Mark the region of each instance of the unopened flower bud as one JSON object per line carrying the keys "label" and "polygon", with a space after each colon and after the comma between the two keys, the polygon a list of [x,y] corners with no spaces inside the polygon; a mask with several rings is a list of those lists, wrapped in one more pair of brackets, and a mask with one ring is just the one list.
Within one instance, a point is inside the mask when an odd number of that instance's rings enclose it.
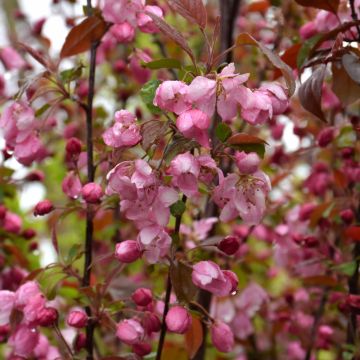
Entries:
{"label": "unopened flower bud", "polygon": [[74,310],[69,313],[67,319],[67,324],[70,326],[77,328],[82,328],[86,326],[88,321],[88,318],[85,312],[81,311]]}
{"label": "unopened flower bud", "polygon": [[355,217],[353,211],[350,209],[344,209],[346,210],[342,210],[340,213],[341,220],[346,224],[351,224],[353,221]]}
{"label": "unopened flower bud", "polygon": [[238,283],[238,279],[237,275],[233,272],[229,270],[223,270],[223,275],[224,273],[225,278],[227,278],[231,284],[231,288],[230,293],[237,291]]}
{"label": "unopened flower bud", "polygon": [[46,327],[51,326],[57,321],[58,317],[58,313],[56,309],[51,307],[45,307],[40,310],[40,313],[37,320],[39,325],[42,326]]}
{"label": "unopened flower bud", "polygon": [[331,143],[334,138],[336,129],[333,127],[328,127],[322,130],[321,130],[317,137],[317,142],[320,147],[326,147],[327,145]]}
{"label": "unopened flower bud", "polygon": [[190,315],[186,309],[184,307],[180,306],[173,306],[168,312],[165,319],[166,323],[166,325],[169,331],[180,334],[183,334],[188,331],[192,323],[192,319]]}
{"label": "unopened flower bud", "polygon": [[234,335],[232,331],[228,325],[222,322],[217,322],[212,325],[212,326],[210,330],[212,343],[216,348],[218,350],[226,353],[231,351],[234,345]]}
{"label": "unopened flower bud", "polygon": [[144,316],[142,320],[142,324],[147,334],[149,334],[149,335],[154,332],[159,332],[161,329],[161,322],[159,318],[156,314],[152,313],[147,313],[146,316]]}
{"label": "unopened flower bud", "polygon": [[35,237],[36,235],[36,231],[34,229],[28,228],[30,229],[27,229],[22,232],[22,236],[26,239],[29,240]]}
{"label": "unopened flower bud", "polygon": [[230,235],[231,236],[226,236],[225,238],[221,240],[217,246],[219,250],[220,250],[226,254],[228,255],[232,255],[236,253],[238,250],[240,246],[240,242],[238,237]]}
{"label": "unopened flower bud", "polygon": [[152,302],[152,293],[150,289],[144,288],[139,288],[131,296],[133,301],[139,306],[146,306]]}
{"label": "unopened flower bud", "polygon": [[33,170],[35,171],[31,171],[25,178],[26,181],[33,182],[42,182],[44,180],[45,176],[43,172],[39,170]]}
{"label": "unopened flower bud", "polygon": [[41,201],[35,206],[34,213],[35,216],[42,216],[47,214],[54,210],[54,207],[51,201],[46,199],[46,200]]}
{"label": "unopened flower bud", "polygon": [[126,240],[116,245],[115,256],[120,261],[125,263],[129,263],[133,262],[138,259],[141,255],[141,251],[137,242],[133,240]]}
{"label": "unopened flower bud", "polygon": [[247,174],[251,174],[258,170],[258,165],[259,167],[260,160],[257,154],[255,153],[245,153],[243,150],[242,152],[238,152],[235,154],[235,158],[236,164],[241,173]]}
{"label": "unopened flower bud", "polygon": [[151,345],[149,343],[141,342],[142,343],[134,344],[132,347],[133,352],[138,355],[142,357],[150,353],[152,349]]}
{"label": "unopened flower bud", "polygon": [[66,152],[67,158],[75,159],[76,160],[79,156],[81,152],[82,148],[82,142],[78,139],[74,137],[72,137],[67,141],[66,148]]}
{"label": "unopened flower bud", "polygon": [[136,344],[140,342],[144,335],[144,330],[140,323],[136,320],[132,319],[128,319],[121,321],[117,326],[116,334],[119,339],[126,344],[131,345]]}
{"label": "unopened flower bud", "polygon": [[82,349],[85,348],[86,344],[86,335],[83,333],[78,333],[74,341],[73,346],[75,351],[78,352]]}
{"label": "unopened flower bud", "polygon": [[83,199],[88,203],[93,204],[99,203],[102,196],[103,196],[103,192],[101,187],[98,183],[90,182],[83,186],[82,191],[81,191]]}

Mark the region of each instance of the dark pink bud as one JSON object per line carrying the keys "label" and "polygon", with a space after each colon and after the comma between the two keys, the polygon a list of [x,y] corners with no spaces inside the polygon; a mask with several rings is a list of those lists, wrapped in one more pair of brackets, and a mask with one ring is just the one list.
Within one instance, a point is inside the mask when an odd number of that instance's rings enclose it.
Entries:
{"label": "dark pink bud", "polygon": [[86,335],[83,333],[78,333],[74,341],[73,346],[75,351],[78,352],[82,349],[85,348],[86,344]]}
{"label": "dark pink bud", "polygon": [[146,306],[151,303],[153,299],[151,290],[146,288],[139,288],[131,295],[132,299],[137,305],[142,306]]}
{"label": "dark pink bud", "polygon": [[30,229],[27,229],[22,232],[22,236],[26,239],[29,240],[36,236],[36,231],[34,229],[28,228]]}
{"label": "dark pink bud", "polygon": [[120,261],[125,263],[129,263],[133,262],[138,259],[141,255],[141,251],[137,242],[133,240],[126,240],[116,245],[115,256]]}
{"label": "dark pink bud", "polygon": [[3,220],[5,217],[7,210],[5,206],[4,205],[0,205],[0,220]]}
{"label": "dark pink bud", "polygon": [[46,327],[51,326],[57,322],[58,316],[58,312],[55,308],[49,307],[43,307],[40,311],[40,312],[37,319],[38,325]]}
{"label": "dark pink bud", "polygon": [[354,154],[354,149],[350,147],[346,147],[348,148],[344,148],[341,150],[341,154],[343,159],[347,159],[351,158]]}
{"label": "dark pink bud", "polygon": [[230,281],[231,285],[231,289],[230,293],[237,291],[238,284],[238,280],[237,275],[233,272],[229,270],[223,270],[223,273],[226,278]]}
{"label": "dark pink bud", "polygon": [[151,345],[149,343],[141,342],[142,343],[134,344],[132,347],[133,352],[141,357],[146,355],[150,353],[152,349]]}
{"label": "dark pink bud", "polygon": [[31,172],[25,177],[26,182],[27,181],[32,182],[42,182],[44,180],[45,176],[43,172],[39,170],[35,170]]}
{"label": "dark pink bud", "polygon": [[159,332],[161,329],[161,322],[159,318],[156,314],[152,313],[147,313],[146,316],[143,317],[142,324],[147,334],[149,334],[149,335],[154,332]]}
{"label": "dark pink bud", "polygon": [[85,312],[81,311],[74,310],[69,313],[67,319],[67,324],[70,326],[77,328],[82,328],[86,326],[88,321],[88,318]]}
{"label": "dark pink bud", "polygon": [[233,349],[234,343],[234,335],[232,331],[228,325],[222,322],[217,322],[212,325],[210,330],[212,343],[216,348],[218,350],[225,353],[229,352]]}
{"label": "dark pink bud", "polygon": [[92,182],[85,185],[84,185],[81,192],[82,194],[83,199],[88,203],[95,204],[100,202],[102,195],[103,197],[103,192],[101,186],[96,183]]}
{"label": "dark pink bud", "polygon": [[46,200],[41,201],[35,206],[34,213],[35,216],[42,216],[48,214],[55,209],[51,201],[46,199]]}
{"label": "dark pink bud", "polygon": [[310,235],[305,237],[304,237],[303,241],[304,241],[305,246],[310,247],[314,247],[318,245],[319,243],[318,239],[314,236]]}
{"label": "dark pink bud", "polygon": [[299,212],[299,219],[300,221],[304,221],[309,220],[311,215],[313,211],[316,207],[316,204],[307,203],[303,205],[302,205]]}
{"label": "dark pink bud", "polygon": [[35,24],[33,26],[33,33],[36,35],[40,35],[42,31],[44,25],[46,21],[46,18],[43,18],[35,22]]}
{"label": "dark pink bud", "polygon": [[32,242],[30,243],[28,248],[30,252],[38,250],[38,243],[34,241],[35,242]]}
{"label": "dark pink bud", "polygon": [[355,295],[351,294],[347,296],[346,303],[352,307],[360,309],[360,295]]}
{"label": "dark pink bud", "polygon": [[334,138],[336,129],[333,127],[328,127],[322,130],[321,130],[317,137],[317,142],[320,147],[326,147],[327,145],[331,143]]}
{"label": "dark pink bud", "polygon": [[66,156],[68,159],[72,159],[74,160],[78,159],[79,156],[82,150],[82,142],[78,139],[74,137],[72,137],[67,141],[66,148]]}
{"label": "dark pink bud", "polygon": [[240,242],[238,237],[230,235],[231,236],[227,236],[223,239],[220,242],[217,246],[219,250],[220,250],[226,254],[228,255],[232,255],[236,253],[238,250],[240,246]]}
{"label": "dark pink bud", "polygon": [[127,66],[124,60],[121,59],[116,61],[115,62],[113,66],[114,71],[119,72],[117,73],[121,73],[124,72]]}
{"label": "dark pink bud", "polygon": [[342,210],[340,213],[341,220],[346,224],[351,224],[353,221],[355,217],[353,211],[350,209],[344,209],[346,210]]}
{"label": "dark pink bud", "polygon": [[169,311],[166,316],[165,321],[166,321],[166,325],[169,331],[180,334],[183,334],[188,331],[192,323],[192,318],[188,312],[184,307],[180,306],[173,306]]}

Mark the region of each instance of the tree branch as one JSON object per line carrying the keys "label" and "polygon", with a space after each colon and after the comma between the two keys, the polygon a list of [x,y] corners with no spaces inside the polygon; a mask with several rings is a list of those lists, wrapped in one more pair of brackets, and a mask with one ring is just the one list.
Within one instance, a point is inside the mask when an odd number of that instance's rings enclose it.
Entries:
{"label": "tree branch", "polygon": [[[99,43],[98,41],[91,43],[90,55],[89,86],[86,110],[86,132],[87,154],[87,178],[88,182],[94,182],[95,171],[93,151],[93,102],[95,90],[96,58],[96,54]],[[83,274],[82,285],[84,287],[90,286],[92,256],[93,246],[93,215],[94,217],[92,206],[88,203],[86,210],[86,227],[85,250],[85,257]],[[87,360],[93,360],[94,338],[95,322],[91,319],[86,328],[86,342]],[[89,16],[94,12],[91,4],[91,0],[87,0],[87,11]],[[92,312],[90,306],[86,306],[85,310],[89,318],[91,318]]]}

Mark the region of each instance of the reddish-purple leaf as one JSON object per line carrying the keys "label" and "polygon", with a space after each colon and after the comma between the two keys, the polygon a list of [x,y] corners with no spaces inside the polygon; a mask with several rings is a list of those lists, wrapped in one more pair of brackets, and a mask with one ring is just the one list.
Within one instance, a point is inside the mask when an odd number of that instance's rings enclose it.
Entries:
{"label": "reddish-purple leaf", "polygon": [[337,13],[340,2],[340,0],[294,0],[300,5],[306,7],[313,7],[319,9],[325,10],[331,12],[335,14]]}
{"label": "reddish-purple leaf", "polygon": [[192,323],[190,328],[185,334],[185,346],[190,359],[193,359],[200,347],[203,341],[203,330],[201,321],[197,317],[193,316],[192,317]]}
{"label": "reddish-purple leaf", "polygon": [[247,144],[266,144],[268,143],[264,140],[255,136],[249,134],[243,133],[239,133],[232,135],[226,142],[232,145]]}
{"label": "reddish-purple leaf", "polygon": [[360,99],[360,87],[349,74],[349,72],[344,68],[340,62],[334,62],[332,65],[332,73],[333,77],[332,86],[332,90],[341,101],[344,106],[347,106]]}
{"label": "reddish-purple leaf", "polygon": [[202,0],[168,0],[169,5],[173,8],[173,10],[180,14],[186,19],[191,22],[197,24],[202,29],[206,28],[207,20],[207,12]]}
{"label": "reddish-purple leaf", "polygon": [[321,65],[313,72],[309,79],[306,80],[301,86],[299,90],[299,98],[302,106],[308,111],[326,123],[326,120],[321,107],[322,87],[325,75],[326,67],[325,65]]}
{"label": "reddish-purple leaf", "polygon": [[288,91],[288,95],[291,96],[294,94],[296,86],[294,78],[292,73],[292,69],[280,58],[278,54],[275,53],[252,37],[249,33],[242,33],[237,37],[236,42],[236,46],[249,45],[257,46],[274,66],[279,69],[282,73],[284,77],[287,84]]}
{"label": "reddish-purple leaf", "polygon": [[195,62],[195,57],[186,40],[179,31],[178,31],[170,25],[167,23],[161,18],[152,13],[148,12],[146,14],[150,17],[151,17],[154,22],[156,25],[160,30],[162,32],[171,39],[177,44],[189,55],[193,62]]}
{"label": "reddish-purple leaf", "polygon": [[88,50],[89,50],[92,44],[100,40],[106,32],[108,27],[107,23],[101,18],[97,16],[89,16],[78,25],[72,28],[66,38],[63,46],[60,53],[60,58],[72,56]]}

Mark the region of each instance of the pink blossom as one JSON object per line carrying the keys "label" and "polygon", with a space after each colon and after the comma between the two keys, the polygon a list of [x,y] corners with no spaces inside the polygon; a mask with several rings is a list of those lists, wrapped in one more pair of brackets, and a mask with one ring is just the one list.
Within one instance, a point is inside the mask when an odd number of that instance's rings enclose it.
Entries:
{"label": "pink blossom", "polygon": [[10,318],[11,313],[14,307],[15,300],[15,296],[14,292],[6,290],[0,290],[0,326],[3,326],[9,324]]}
{"label": "pink blossom", "polygon": [[13,347],[13,350],[16,355],[25,357],[25,358],[29,357],[37,345],[39,341],[39,333],[35,329],[27,327],[26,325],[19,325],[11,336],[8,341],[9,345]]}
{"label": "pink blossom", "polygon": [[185,225],[186,224],[181,224],[180,230],[181,232],[182,233],[186,235],[193,240],[198,241],[205,240],[213,227],[213,225],[219,220],[215,217],[212,217],[208,218],[202,219],[198,221],[194,221],[191,228]]}
{"label": "pink blossom", "polygon": [[43,307],[40,311],[37,316],[37,324],[41,326],[48,327],[54,325],[58,318],[58,312],[55,308],[51,307]]}
{"label": "pink blossom", "polygon": [[249,225],[259,223],[266,210],[266,196],[271,188],[270,181],[266,174],[260,171],[256,171],[251,177],[243,176],[239,176],[236,174],[229,174],[226,178],[220,177],[219,185],[214,189],[213,196],[213,200],[221,208],[220,221],[229,221],[239,216]]}
{"label": "pink blossom", "polygon": [[187,138],[196,140],[199,144],[205,147],[209,148],[209,141],[207,129],[209,128],[210,124],[210,119],[207,114],[199,110],[193,109],[195,110],[188,110],[182,113],[176,120],[176,124],[180,132]]}
{"label": "pink blossom", "polygon": [[228,295],[232,292],[233,288],[232,277],[224,274],[224,273],[217,264],[211,261],[201,261],[193,266],[192,279],[193,283],[200,288],[208,291],[218,296],[224,296]]}
{"label": "pink blossom", "polygon": [[262,305],[269,300],[269,296],[262,287],[255,283],[250,283],[235,299],[235,303],[237,308],[239,309],[245,314],[250,317],[254,316],[259,310]]}
{"label": "pink blossom", "polygon": [[289,342],[287,346],[287,353],[289,357],[289,360],[302,360],[305,358],[306,354],[306,352],[304,348],[302,348],[301,343],[298,341],[291,341],[293,342]]}
{"label": "pink blossom", "polygon": [[143,62],[146,63],[151,61],[152,60],[150,56],[145,52],[138,49],[136,49],[136,50],[131,56],[129,65],[130,67],[131,73],[137,83],[142,84],[146,83],[150,79],[151,75],[151,70],[143,67],[142,64]]}
{"label": "pink blossom", "polygon": [[180,334],[183,334],[188,331],[192,323],[192,318],[188,312],[184,307],[180,306],[174,306],[172,307],[171,307],[166,316],[166,325],[169,331]]}
{"label": "pink blossom", "polygon": [[278,84],[274,83],[269,83],[262,85],[259,89],[259,91],[261,91],[265,93],[269,96],[271,102],[272,108],[272,114],[274,115],[278,115],[284,113],[287,108],[288,108],[289,102],[288,98],[283,87]]}
{"label": "pink blossom", "polygon": [[236,337],[237,338],[241,340],[245,339],[254,332],[254,329],[250,319],[249,318],[246,314],[242,312],[238,312],[233,320],[232,319],[231,326],[232,328]]}
{"label": "pink blossom", "polygon": [[112,34],[119,43],[128,43],[133,41],[135,37],[135,28],[127,22],[122,22],[124,23],[113,25],[110,29],[111,34]]}
{"label": "pink blossom", "polygon": [[33,281],[28,281],[19,287],[15,294],[15,305],[17,309],[21,309],[22,310],[27,304],[29,300],[29,299],[34,298],[38,295],[42,295],[39,286],[37,282]]}
{"label": "pink blossom", "polygon": [[168,173],[173,176],[172,180],[172,184],[180,189],[186,196],[190,197],[198,195],[198,188],[197,179],[200,173],[200,167],[194,156],[189,152],[185,152],[187,153],[177,155],[171,162]]}
{"label": "pink blossom", "polygon": [[161,18],[163,18],[163,12],[161,8],[157,6],[154,6],[149,5],[145,6],[144,11],[146,11],[138,13],[137,18],[137,24],[142,32],[151,34],[156,33],[160,30],[158,28],[153,21],[150,16],[149,17],[145,12],[147,12],[148,12],[157,16]]}
{"label": "pink blossom", "polygon": [[227,121],[235,117],[237,113],[239,99],[243,97],[245,89],[242,85],[248,78],[250,74],[244,74],[240,75],[235,73],[235,67],[232,62],[221,71],[216,80],[211,79],[201,76],[196,77],[189,86],[188,96],[197,109],[201,110],[210,117],[212,117],[215,111],[216,103],[218,112],[222,119],[222,120]]}
{"label": "pink blossom", "polygon": [[269,118],[272,118],[273,113],[272,102],[270,97],[267,92],[259,90],[252,91],[246,88],[243,95],[239,100],[241,107],[241,115],[243,119],[252,125],[257,125],[265,123]]}
{"label": "pink blossom", "polygon": [[43,294],[39,293],[38,293],[27,299],[27,301],[24,307],[23,308],[24,319],[25,323],[30,324],[37,325],[38,323],[38,319],[41,314],[43,309],[45,308],[46,300]]}
{"label": "pink blossom", "polygon": [[141,230],[138,236],[138,241],[140,245],[144,251],[144,255],[149,263],[155,263],[166,256],[169,252],[171,243],[171,238],[167,232],[160,226],[153,225],[153,226],[146,227]]}
{"label": "pink blossom", "polygon": [[102,9],[102,13],[105,20],[116,24],[120,24],[126,21],[131,25],[135,27],[136,25],[136,17],[139,12],[143,11],[145,4],[145,0],[103,0]]}
{"label": "pink blossom", "polygon": [[300,35],[303,40],[306,40],[317,34],[318,30],[317,31],[316,25],[314,21],[310,21],[303,25],[299,30]]}
{"label": "pink blossom", "polygon": [[216,322],[210,327],[211,340],[214,346],[220,351],[225,353],[229,352],[233,349],[234,345],[234,335],[232,331],[228,325],[223,322]]}
{"label": "pink blossom", "polygon": [[0,49],[0,59],[3,63],[6,69],[9,70],[18,70],[26,68],[27,64],[25,61],[15,49],[11,47],[4,47]]}
{"label": "pink blossom", "polygon": [[75,172],[71,171],[66,175],[62,183],[62,189],[63,191],[69,198],[74,199],[78,198],[80,196],[82,188],[82,185],[79,178]]}
{"label": "pink blossom", "polygon": [[141,341],[144,335],[144,330],[140,323],[136,320],[132,319],[128,319],[121,321],[117,326],[116,335],[120,340],[126,344],[131,345],[138,343]]}
{"label": "pink blossom", "polygon": [[191,109],[191,103],[187,96],[188,92],[188,85],[181,81],[165,81],[157,88],[154,100],[154,104],[164,110],[170,111],[175,113],[179,115],[185,111]]}
{"label": "pink blossom", "polygon": [[120,110],[115,113],[115,124],[104,132],[103,137],[105,144],[116,148],[123,147],[129,147],[135,145],[141,141],[140,129],[136,124],[136,120],[135,116],[126,110]]}

